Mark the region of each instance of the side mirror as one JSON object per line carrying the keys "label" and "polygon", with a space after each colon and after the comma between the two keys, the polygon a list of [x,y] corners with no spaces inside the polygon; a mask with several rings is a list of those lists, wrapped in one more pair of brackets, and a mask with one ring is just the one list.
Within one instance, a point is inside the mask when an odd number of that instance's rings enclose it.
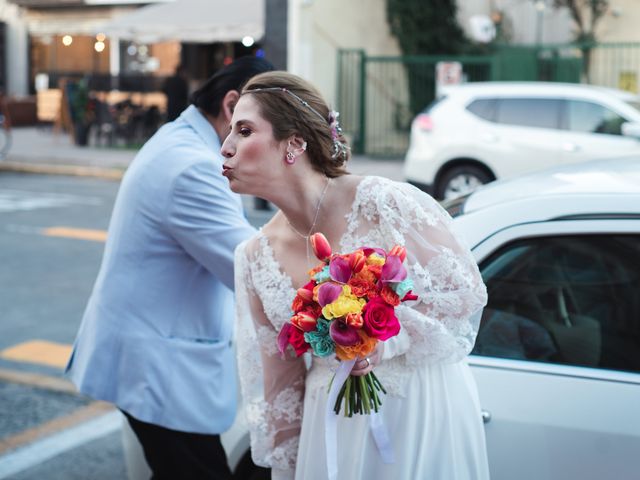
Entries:
{"label": "side mirror", "polygon": [[640,122],[624,122],[621,127],[622,134],[625,136],[632,137],[640,140]]}

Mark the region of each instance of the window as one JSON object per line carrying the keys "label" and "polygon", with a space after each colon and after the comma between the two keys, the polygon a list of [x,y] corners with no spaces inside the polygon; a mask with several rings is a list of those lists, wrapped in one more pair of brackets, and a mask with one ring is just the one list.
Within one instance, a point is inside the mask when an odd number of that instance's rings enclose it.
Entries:
{"label": "window", "polygon": [[494,121],[496,100],[494,99],[478,99],[470,103],[466,108],[470,112],[479,117],[489,121]]}
{"label": "window", "polygon": [[597,133],[617,135],[621,135],[621,125],[627,121],[627,120],[616,113],[598,104],[585,101],[576,101],[572,100],[567,102],[567,113],[568,129],[572,131],[591,133]]}
{"label": "window", "polygon": [[479,355],[640,372],[640,256],[640,236],[612,234],[532,238],[519,240],[504,246],[481,264],[481,271],[488,289],[489,299],[483,317],[473,353]]}
{"label": "window", "polygon": [[513,98],[511,99],[500,99],[497,103],[496,121],[502,124],[531,127],[554,129],[558,129],[560,121],[560,109],[561,101],[556,99],[534,98]]}

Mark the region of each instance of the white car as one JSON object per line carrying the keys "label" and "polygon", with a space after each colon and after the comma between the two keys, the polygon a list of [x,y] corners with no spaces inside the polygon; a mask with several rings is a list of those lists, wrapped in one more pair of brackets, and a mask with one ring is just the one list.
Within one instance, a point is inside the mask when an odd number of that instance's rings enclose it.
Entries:
{"label": "white car", "polygon": [[488,182],[561,164],[580,162],[612,156],[640,153],[640,111],[636,108],[640,103],[640,97],[627,92],[587,85],[532,82],[492,82],[488,83],[471,83],[448,88],[444,95],[414,119],[411,130],[410,145],[405,159],[404,174],[408,181],[439,198],[450,198],[467,193]]}
{"label": "white car", "polygon": [[467,196],[444,203],[453,215],[455,228],[467,240],[479,265],[488,290],[488,305],[484,312],[474,351],[469,361],[478,384],[487,440],[492,480],[598,480],[605,479],[628,480],[640,478],[640,156],[630,158],[570,165],[488,185]]}

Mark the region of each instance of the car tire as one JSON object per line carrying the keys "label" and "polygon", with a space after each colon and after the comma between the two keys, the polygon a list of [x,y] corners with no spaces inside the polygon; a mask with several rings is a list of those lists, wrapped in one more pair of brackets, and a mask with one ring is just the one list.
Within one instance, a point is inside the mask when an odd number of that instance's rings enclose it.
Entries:
{"label": "car tire", "polygon": [[490,173],[478,166],[474,165],[458,165],[447,170],[441,175],[436,185],[435,192],[436,199],[449,199],[464,195],[474,190],[480,186],[494,180]]}

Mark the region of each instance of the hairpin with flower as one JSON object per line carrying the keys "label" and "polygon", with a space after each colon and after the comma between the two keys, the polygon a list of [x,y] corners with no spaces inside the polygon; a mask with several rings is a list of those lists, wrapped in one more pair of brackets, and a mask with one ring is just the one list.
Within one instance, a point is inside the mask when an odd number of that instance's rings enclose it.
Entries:
{"label": "hairpin with flower", "polygon": [[339,156],[345,156],[349,148],[345,143],[340,140],[342,135],[342,129],[338,120],[339,112],[331,110],[329,114],[328,119],[332,137],[333,141],[333,151],[332,158],[335,159]]}

